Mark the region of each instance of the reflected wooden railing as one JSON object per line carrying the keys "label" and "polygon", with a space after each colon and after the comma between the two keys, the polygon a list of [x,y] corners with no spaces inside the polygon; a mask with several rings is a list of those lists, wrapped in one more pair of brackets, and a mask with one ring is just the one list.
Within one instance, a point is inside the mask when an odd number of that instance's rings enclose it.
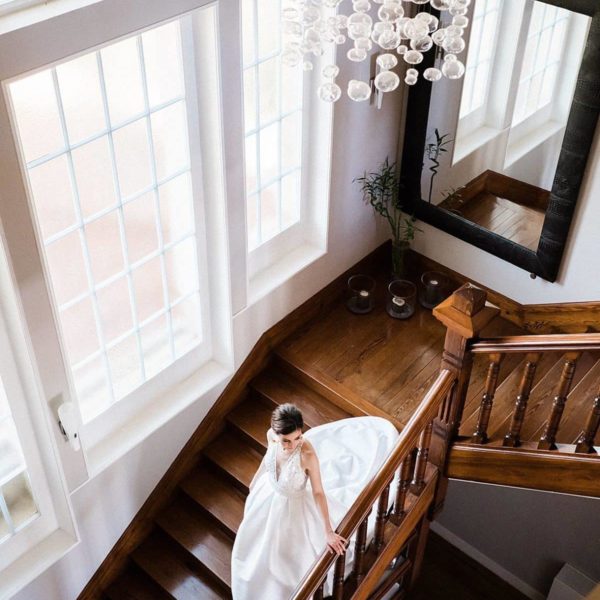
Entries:
{"label": "reflected wooden railing", "polygon": [[[471,353],[489,355],[489,366],[485,389],[481,402],[476,429],[471,438],[471,442],[477,444],[487,444],[491,441],[488,436],[488,430],[496,388],[498,367],[507,354],[519,353],[524,355],[521,377],[515,398],[510,423],[502,441],[502,447],[516,448],[523,445],[521,434],[526,418],[529,399],[537,367],[542,356],[547,353],[563,353],[561,372],[554,390],[553,401],[545,422],[543,432],[536,445],[538,450],[558,451],[557,436],[580,357],[584,351],[600,351],[600,334],[571,334],[511,336],[480,340],[470,345]],[[595,454],[593,444],[600,425],[600,390],[596,390],[594,397],[589,397],[589,411],[586,421],[581,423],[581,431],[577,439],[570,442],[573,447],[572,453]],[[568,452],[570,448],[562,449]]]}
{"label": "reflected wooden railing", "polygon": [[[450,370],[443,369],[418,408],[400,434],[398,441],[388,457],[368,486],[360,494],[336,530],[344,538],[349,539],[356,533],[354,544],[354,562],[351,576],[345,580],[345,556],[338,557],[327,551],[319,557],[291,597],[295,600],[318,599],[323,598],[324,585],[330,571],[334,567],[332,597],[337,600],[348,597],[355,599],[371,596],[379,581],[379,577],[402,549],[433,502],[437,471],[428,477],[427,466],[434,418],[447,415],[453,387],[456,377]],[[374,509],[376,513],[374,536],[369,546],[371,566],[366,573],[366,556],[368,517]],[[389,512],[390,486],[398,474],[393,507]],[[392,538],[386,539],[386,525],[389,521],[395,526]],[[416,499],[409,508],[406,503],[409,493]],[[409,562],[407,558],[402,561],[404,565],[403,572],[407,571]]]}

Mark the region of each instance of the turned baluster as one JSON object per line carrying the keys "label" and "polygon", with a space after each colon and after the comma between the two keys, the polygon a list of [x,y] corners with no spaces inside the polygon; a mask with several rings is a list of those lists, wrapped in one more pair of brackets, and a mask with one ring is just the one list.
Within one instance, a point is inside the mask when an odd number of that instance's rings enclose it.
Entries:
{"label": "turned baluster", "polygon": [[332,596],[333,600],[342,600],[343,598],[345,574],[345,554],[339,556],[335,564],[333,588],[333,592]]}
{"label": "turned baluster", "polygon": [[554,399],[551,416],[548,421],[543,435],[538,444],[538,449],[552,450],[556,449],[556,436],[574,375],[577,361],[579,355],[575,353],[568,353],[566,357],[558,386],[557,393]]}
{"label": "turned baluster", "polygon": [[374,549],[377,554],[383,546],[384,540],[384,535],[388,509],[390,484],[388,484],[380,496],[378,503],[375,527],[374,540]]}
{"label": "turned baluster", "polygon": [[368,514],[367,516],[360,525],[357,531],[355,543],[353,578],[357,587],[360,584],[364,577],[365,562],[364,562],[368,529]]}
{"label": "turned baluster", "polygon": [[527,354],[523,373],[521,379],[508,433],[504,436],[503,445],[509,447],[517,447],[521,444],[520,435],[527,407],[540,354]]}
{"label": "turned baluster", "polygon": [[600,425],[600,391],[598,395],[594,400],[591,413],[590,414],[585,428],[577,439],[575,452],[580,453],[595,453],[594,442],[596,436]]}
{"label": "turned baluster", "polygon": [[471,439],[472,443],[484,444],[488,441],[487,430],[493,405],[493,401],[496,389],[500,365],[503,356],[499,354],[491,354],[490,361],[486,378],[485,391],[482,398],[477,426],[476,430]]}
{"label": "turned baluster", "polygon": [[405,515],[405,505],[407,494],[409,490],[411,480],[411,476],[414,466],[414,453],[410,452],[402,462],[400,467],[392,516],[391,519],[395,524],[399,524]]}
{"label": "turned baluster", "polygon": [[413,479],[410,486],[410,491],[418,496],[425,487],[425,474],[429,453],[429,448],[431,441],[433,425],[433,422],[430,422],[421,433],[418,448],[415,464]]}
{"label": "turned baluster", "polygon": [[313,596],[313,600],[323,600],[324,594],[324,581],[318,588],[317,590]]}

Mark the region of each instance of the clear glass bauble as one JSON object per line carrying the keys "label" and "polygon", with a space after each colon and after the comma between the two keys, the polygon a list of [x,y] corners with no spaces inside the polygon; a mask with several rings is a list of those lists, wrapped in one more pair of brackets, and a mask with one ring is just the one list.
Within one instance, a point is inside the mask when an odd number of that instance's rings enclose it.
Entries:
{"label": "clear glass bauble", "polygon": [[429,24],[434,17],[432,14],[425,12],[419,12],[415,17],[415,19],[424,23],[428,26]]}
{"label": "clear glass bauble", "polygon": [[448,11],[450,15],[454,16],[465,15],[467,14],[468,10],[467,8],[461,7],[459,8],[451,7]]}
{"label": "clear glass bauble", "polygon": [[384,22],[393,22],[398,16],[394,7],[390,7],[384,4],[378,10],[377,14],[379,19]]}
{"label": "clear glass bauble", "polygon": [[336,15],[335,17],[336,23],[336,27],[339,29],[346,29],[348,24],[348,17],[345,15]]}
{"label": "clear glass bauble", "polygon": [[431,67],[424,70],[423,77],[427,80],[433,82],[437,81],[442,78],[442,73],[439,68]]}
{"label": "clear glass bauble", "polygon": [[411,86],[416,84],[418,80],[418,77],[416,76],[411,76],[407,74],[404,79],[404,81],[407,85]]}
{"label": "clear glass bauble", "polygon": [[369,1],[370,0],[354,0],[353,3],[353,8],[355,12],[362,13],[366,13],[371,9],[371,5]]}
{"label": "clear glass bauble", "polygon": [[433,39],[429,36],[425,36],[418,39],[411,39],[410,44],[411,48],[420,52],[426,52],[431,49],[433,45]]}
{"label": "clear glass bauble", "polygon": [[295,49],[290,49],[288,48],[281,53],[281,62],[284,66],[291,67],[295,67],[299,64],[302,59],[302,53]]}
{"label": "clear glass bauble", "polygon": [[372,30],[378,33],[382,33],[385,31],[393,31],[394,27],[392,23],[389,22],[379,21],[375,23]]}
{"label": "clear glass bauble", "polygon": [[455,25],[450,25],[444,29],[446,29],[446,37],[461,37],[464,33],[463,28],[459,27]]}
{"label": "clear glass bauble", "polygon": [[428,0],[412,0],[413,3],[419,5],[425,4],[430,1]]}
{"label": "clear glass bauble", "polygon": [[308,60],[303,62],[302,67],[304,71],[312,71],[313,69],[313,65],[311,61]]}
{"label": "clear glass bauble", "polygon": [[443,49],[448,53],[457,54],[461,53],[465,48],[466,44],[463,38],[459,37],[446,37],[442,44]]}
{"label": "clear glass bauble", "polygon": [[384,31],[379,37],[377,42],[380,47],[385,50],[392,50],[398,47],[401,38],[399,34],[394,31]]}
{"label": "clear glass bauble", "polygon": [[444,61],[454,61],[458,60],[457,56],[456,56],[452,54],[446,54],[444,57]]}
{"label": "clear glass bauble", "polygon": [[407,23],[411,21],[411,19],[407,17],[401,17],[403,18],[399,18],[396,22],[396,30],[400,35],[401,37],[406,39],[408,36],[406,35],[405,28]]}
{"label": "clear glass bauble", "polygon": [[291,21],[284,21],[282,24],[282,34],[287,37],[301,37],[303,33],[303,26],[299,22]]}
{"label": "clear glass bauble", "polygon": [[349,80],[348,87],[347,91],[348,97],[354,101],[359,102],[365,101],[369,99],[371,95],[371,88],[369,84],[365,82],[357,80]]}
{"label": "clear glass bauble", "polygon": [[429,30],[428,25],[421,21],[412,19],[404,25],[403,30],[404,34],[406,34],[401,36],[411,39],[416,39],[421,38],[429,34]]}
{"label": "clear glass bauble", "polygon": [[347,31],[349,39],[355,40],[359,38],[369,37],[371,34],[371,26],[363,23],[354,23],[348,25]]}
{"label": "clear glass bauble", "polygon": [[378,56],[376,62],[379,67],[384,70],[389,70],[394,68],[398,63],[397,57],[393,54],[389,53],[385,53]]}
{"label": "clear glass bauble", "polygon": [[443,75],[449,79],[457,79],[461,78],[464,74],[465,70],[465,66],[461,61],[457,60],[449,60],[443,62],[442,67],[442,71]]}
{"label": "clear glass bauble", "polygon": [[433,41],[436,45],[441,46],[443,42],[446,37],[446,32],[445,28],[441,28],[431,34],[431,37]]}
{"label": "clear glass bauble", "polygon": [[292,21],[299,20],[301,16],[300,12],[297,8],[292,6],[288,6],[282,10],[282,17],[284,21]]}
{"label": "clear glass bauble", "polygon": [[364,50],[369,51],[373,48],[373,43],[370,38],[366,37],[362,38],[357,38],[354,42],[354,47],[360,49]]}
{"label": "clear glass bauble", "polygon": [[323,67],[322,72],[322,76],[326,79],[330,79],[332,80],[336,78],[339,73],[339,67],[336,65],[332,64],[328,64]]}
{"label": "clear glass bauble", "polygon": [[378,74],[375,78],[374,83],[376,88],[382,92],[390,92],[394,90],[399,86],[400,80],[397,74],[392,71],[383,71]]}
{"label": "clear glass bauble", "polygon": [[334,40],[337,45],[341,45],[345,43],[347,38],[346,37],[346,36],[342,34],[339,34],[335,36],[335,40]]}
{"label": "clear glass bauble", "polygon": [[323,5],[328,8],[334,9],[343,1],[341,0],[323,0]]}
{"label": "clear glass bauble", "polygon": [[418,51],[411,49],[404,53],[403,57],[406,62],[410,64],[418,64],[422,62],[424,57],[422,53]]}
{"label": "clear glass bauble", "polygon": [[406,75],[415,76],[413,77],[418,77],[419,72],[418,71],[417,69],[413,68],[408,68],[406,71]]}
{"label": "clear glass bauble", "polygon": [[350,61],[355,62],[361,62],[367,58],[367,51],[363,49],[355,48],[351,48],[347,53],[347,57]]}
{"label": "clear glass bauble", "polygon": [[399,45],[397,49],[396,48],[397,53],[402,55],[406,53],[407,52],[409,48],[404,44],[400,44],[402,45]]}
{"label": "clear glass bauble", "polygon": [[462,28],[463,29],[467,27],[469,23],[469,21],[468,17],[460,15],[456,16],[454,16],[452,20],[452,25],[454,25]]}
{"label": "clear glass bauble", "polygon": [[438,29],[439,25],[439,19],[436,17],[432,15],[432,20],[429,22],[428,27],[430,34],[434,32]]}
{"label": "clear glass bauble", "polygon": [[320,11],[317,7],[311,6],[304,8],[301,21],[303,25],[307,27],[312,25],[318,21],[319,21],[321,16]]}
{"label": "clear glass bauble", "polygon": [[318,97],[323,101],[328,102],[334,102],[338,100],[341,95],[341,89],[337,84],[330,82],[321,85],[317,90]]}
{"label": "clear glass bauble", "polygon": [[359,12],[354,12],[348,17],[347,26],[358,24],[365,25],[370,28],[374,25],[372,19],[368,14]]}
{"label": "clear glass bauble", "polygon": [[440,11],[447,10],[450,8],[451,4],[451,0],[430,0],[430,3],[432,7],[433,8]]}

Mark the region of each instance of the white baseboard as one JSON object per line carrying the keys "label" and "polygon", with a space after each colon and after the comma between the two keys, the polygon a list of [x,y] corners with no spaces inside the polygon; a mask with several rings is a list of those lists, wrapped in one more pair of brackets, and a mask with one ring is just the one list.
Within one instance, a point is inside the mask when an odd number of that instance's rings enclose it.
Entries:
{"label": "white baseboard", "polygon": [[431,523],[431,530],[471,558],[483,566],[513,587],[532,600],[545,600],[545,596],[512,573],[452,532],[437,522]]}

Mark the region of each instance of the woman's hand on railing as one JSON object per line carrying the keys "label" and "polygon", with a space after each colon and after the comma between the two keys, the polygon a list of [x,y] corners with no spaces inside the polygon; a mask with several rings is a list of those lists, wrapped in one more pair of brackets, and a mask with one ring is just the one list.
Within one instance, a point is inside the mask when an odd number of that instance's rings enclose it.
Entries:
{"label": "woman's hand on railing", "polygon": [[348,541],[344,538],[336,533],[332,530],[326,531],[326,540],[328,548],[331,553],[335,553],[341,555],[345,553],[346,548]]}

